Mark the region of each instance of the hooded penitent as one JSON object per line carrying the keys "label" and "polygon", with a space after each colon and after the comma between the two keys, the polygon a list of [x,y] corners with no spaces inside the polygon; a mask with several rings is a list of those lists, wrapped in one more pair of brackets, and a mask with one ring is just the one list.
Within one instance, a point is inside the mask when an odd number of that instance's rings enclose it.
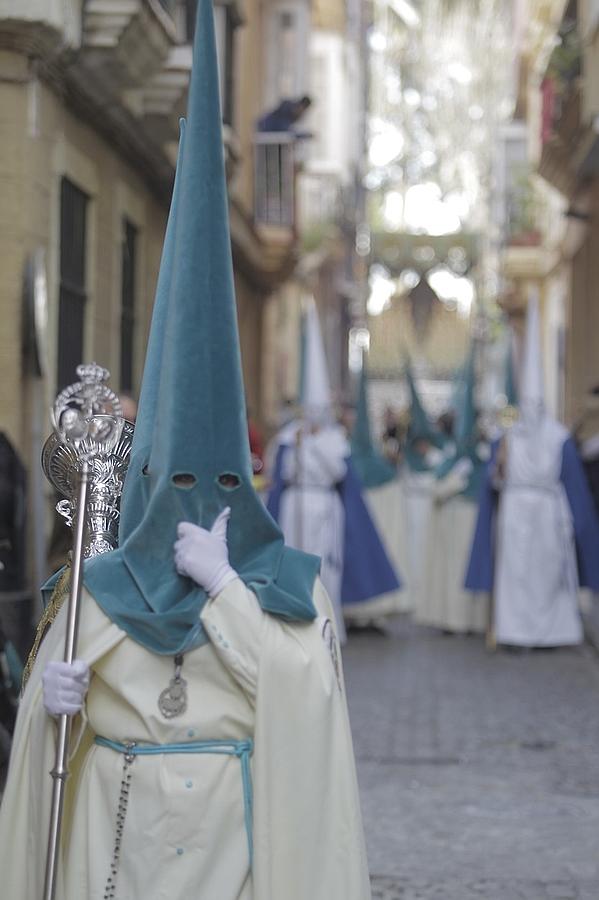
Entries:
{"label": "hooded penitent", "polygon": [[396,473],[394,468],[376,449],[372,441],[368,404],[368,376],[366,364],[364,359],[360,377],[356,419],[351,441],[352,461],[359,477],[364,487],[369,488],[377,487],[387,483],[395,477]]}
{"label": "hooded penitent", "polygon": [[[505,627],[498,637],[506,643],[547,644],[570,643],[573,634],[579,639],[576,577],[571,576],[578,566],[578,580],[581,586],[599,589],[599,526],[586,478],[574,443],[564,426],[552,417],[545,409],[538,295],[534,292],[529,296],[525,344],[518,385],[520,418],[505,434],[506,460],[504,467],[505,478],[501,503],[498,507],[493,478],[499,443],[495,446],[485,487],[480,496],[479,513],[465,584],[470,591],[493,591],[498,605],[508,612],[501,619],[505,624],[515,608],[527,609],[520,635],[513,636]],[[572,528],[576,543],[577,560],[573,558]],[[502,515],[508,524],[500,534]],[[569,592],[569,601],[562,600]]]}
{"label": "hooded penitent", "polygon": [[479,439],[477,424],[477,413],[475,401],[476,379],[474,346],[472,345],[465,366],[459,377],[459,390],[455,390],[456,400],[454,407],[454,430],[455,450],[436,470],[436,477],[440,479],[447,475],[460,459],[469,459],[473,466],[468,485],[463,494],[474,500],[478,495],[484,464],[483,460],[479,458],[477,450]]}
{"label": "hooded penitent", "polygon": [[[362,496],[362,489],[352,464],[352,458],[347,458],[345,477],[336,486],[344,508],[343,545],[343,564],[341,596],[344,605],[362,602],[398,589],[399,583]],[[285,454],[293,452],[296,432],[307,424],[309,432],[314,425],[322,433],[328,433],[335,453],[348,451],[344,435],[335,421],[327,362],[317,309],[313,299],[306,308],[304,319],[304,361],[301,396],[303,417],[283,432],[278,450],[272,477],[273,486],[268,499],[268,508],[277,521],[281,520],[283,494],[287,487],[295,487],[284,483],[283,472]]]}
{"label": "hooded penitent", "polygon": [[315,558],[284,547],[282,534],[253,490],[234,293],[212,3],[199,3],[187,121],[182,134],[173,199],[164,246],[131,459],[123,494],[118,550],[87,562],[84,581],[105,614],[137,641],[156,653],[171,654],[197,646],[207,640],[198,617],[207,597],[191,580],[177,574],[173,559],[177,525],[182,519],[209,528],[225,505],[232,509],[227,538],[231,564],[256,597],[264,610],[291,620],[311,620],[315,615],[311,594],[319,563]]}
{"label": "hooded penitent", "polygon": [[424,409],[421,402],[410,365],[406,367],[405,375],[409,390],[410,400],[410,418],[406,440],[406,461],[410,468],[416,471],[424,471],[429,468],[424,457],[416,451],[414,445],[419,441],[425,441],[434,447],[441,448],[444,443],[443,435],[439,431],[431,422]]}

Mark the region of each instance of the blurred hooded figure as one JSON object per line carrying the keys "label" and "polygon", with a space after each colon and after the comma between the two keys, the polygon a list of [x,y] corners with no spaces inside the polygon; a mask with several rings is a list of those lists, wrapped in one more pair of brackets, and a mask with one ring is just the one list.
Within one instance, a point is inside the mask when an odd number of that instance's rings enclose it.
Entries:
{"label": "blurred hooded figure", "polygon": [[319,560],[284,546],[282,534],[254,491],[238,342],[219,104],[218,75],[211,0],[199,0],[187,124],[182,131],[174,193],[164,246],[131,458],[122,499],[118,549],[86,562],[77,661],[68,667],[62,660],[67,606],[55,588],[52,625],[39,650],[20,707],[7,785],[0,816],[0,868],[5,895],[24,900],[42,897],[55,737],[53,714],[75,716],[57,882],[57,900],[107,897],[241,900],[368,900],[370,892],[352,748],[332,608],[318,576]]}
{"label": "blurred hooded figure", "polygon": [[311,299],[305,316],[302,397],[303,419],[287,426],[282,437],[291,452],[286,452],[281,462],[281,476],[287,488],[282,495],[277,517],[288,545],[321,556],[321,577],[335,608],[338,631],[342,640],[346,639],[341,605],[341,585],[343,565],[343,545],[344,511],[336,486],[343,481],[347,470],[346,459],[349,455],[349,446],[343,429],[334,419],[326,362],[316,306]]}
{"label": "blurred hooded figure", "polygon": [[463,374],[458,375],[455,406],[453,413],[453,451],[435,470],[435,482],[433,488],[433,503],[427,535],[427,560],[422,601],[417,610],[416,620],[420,623],[457,633],[484,632],[488,626],[488,603],[486,597],[474,596],[463,587],[466,566],[468,562],[477,513],[477,503],[488,455],[488,445],[484,443],[478,429],[475,401],[475,358],[472,346]]}
{"label": "blurred hooded figure", "polygon": [[410,397],[409,420],[406,437],[404,464],[402,468],[402,483],[406,514],[409,569],[407,574],[408,596],[407,605],[417,616],[419,607],[423,600],[426,559],[426,543],[433,502],[433,491],[435,483],[435,470],[443,460],[443,451],[447,443],[447,438],[429,418],[422,404],[411,367],[408,363],[405,374]]}
{"label": "blurred hooded figure", "polygon": [[301,380],[302,417],[286,426],[279,435],[268,508],[281,527],[288,545],[320,556],[322,560],[321,577],[335,607],[339,633],[344,636],[344,616],[351,616],[354,606],[360,605],[360,616],[369,600],[398,589],[399,583],[364,501],[360,484],[350,460],[351,447],[343,428],[335,422],[325,352],[315,302],[310,300],[305,314]]}
{"label": "blurred hooded figure", "polygon": [[538,298],[533,294],[529,300],[525,349],[519,391],[520,416],[518,421],[494,448],[481,494],[477,525],[465,582],[467,590],[484,591],[493,594],[495,639],[500,644],[524,647],[540,647],[578,644],[582,639],[582,628],[578,605],[579,586],[599,588],[599,525],[580,459],[568,431],[547,413],[544,402]]}
{"label": "blurred hooded figure", "polygon": [[[407,539],[405,521],[405,502],[396,466],[382,455],[373,443],[368,400],[368,375],[366,357],[364,356],[360,376],[356,415],[351,438],[351,460],[362,486],[364,497],[383,543],[400,579],[407,568]],[[402,589],[388,593],[362,604],[356,604],[346,611],[356,624],[375,622],[380,625],[384,617],[408,610],[407,593]]]}

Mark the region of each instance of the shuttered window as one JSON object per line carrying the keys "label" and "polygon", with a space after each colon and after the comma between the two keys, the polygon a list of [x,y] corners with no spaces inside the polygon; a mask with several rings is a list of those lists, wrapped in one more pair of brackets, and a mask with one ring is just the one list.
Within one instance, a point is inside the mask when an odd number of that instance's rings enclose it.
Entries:
{"label": "shuttered window", "polygon": [[67,178],[61,180],[60,219],[60,277],[57,367],[57,381],[59,390],[76,380],[76,365],[82,362],[84,338],[86,295],[86,227],[88,196]]}
{"label": "shuttered window", "polygon": [[121,311],[120,368],[120,390],[126,392],[131,392],[133,387],[135,329],[136,249],[138,230],[129,220],[125,218],[123,222],[122,252]]}

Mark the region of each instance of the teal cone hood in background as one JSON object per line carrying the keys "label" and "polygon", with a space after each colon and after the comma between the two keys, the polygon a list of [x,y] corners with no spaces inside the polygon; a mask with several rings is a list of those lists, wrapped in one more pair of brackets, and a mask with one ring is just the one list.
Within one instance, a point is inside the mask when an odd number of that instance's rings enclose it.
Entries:
{"label": "teal cone hood in background", "polygon": [[413,448],[414,443],[420,440],[427,440],[433,447],[442,448],[445,442],[444,437],[430,420],[423,407],[417,390],[410,364],[407,364],[405,374],[410,394],[410,418],[407,432],[405,457],[408,465],[413,471],[427,471],[428,467],[423,459]]}
{"label": "teal cone hood in background", "polygon": [[131,458],[122,499],[118,550],[87,562],[83,580],[104,612],[134,639],[156,653],[173,654],[199,646],[207,640],[198,617],[206,600],[205,592],[175,570],[173,554],[177,525],[182,519],[209,528],[225,505],[232,509],[228,533],[230,562],[266,611],[296,622],[315,618],[311,589],[320,564],[316,558],[284,547],[282,534],[253,489],[234,291],[212,1],[199,0],[187,120],[182,135],[172,204],[165,240]]}
{"label": "teal cone hood in background", "polygon": [[461,388],[455,410],[454,429],[454,436],[457,453],[465,453],[476,439],[477,413],[475,403],[476,377],[475,364],[475,349],[473,344],[470,349],[467,361],[463,370],[460,374]]}
{"label": "teal cone hood in background", "polygon": [[458,373],[455,393],[456,401],[454,409],[455,416],[454,423],[454,430],[455,451],[436,468],[435,473],[437,480],[445,477],[459,460],[465,457],[469,458],[473,465],[473,470],[469,480],[469,485],[463,493],[473,497],[478,495],[479,480],[480,473],[484,465],[483,461],[479,459],[476,448],[479,441],[477,422],[477,411],[475,402],[476,380],[475,355],[474,343],[470,349],[468,358],[463,369]]}
{"label": "teal cone hood in background", "polygon": [[368,377],[366,363],[364,358],[360,377],[356,418],[351,441],[352,461],[364,487],[371,488],[383,485],[393,479],[396,474],[395,468],[377,451],[372,441],[368,404]]}
{"label": "teal cone hood in background", "polygon": [[505,392],[508,406],[516,407],[518,404],[518,390],[517,388],[512,341],[510,340],[506,357]]}
{"label": "teal cone hood in background", "polygon": [[297,397],[297,401],[300,406],[303,406],[304,400],[305,373],[306,363],[306,344],[307,340],[306,329],[306,315],[303,311],[300,318],[299,341],[299,357],[298,374]]}

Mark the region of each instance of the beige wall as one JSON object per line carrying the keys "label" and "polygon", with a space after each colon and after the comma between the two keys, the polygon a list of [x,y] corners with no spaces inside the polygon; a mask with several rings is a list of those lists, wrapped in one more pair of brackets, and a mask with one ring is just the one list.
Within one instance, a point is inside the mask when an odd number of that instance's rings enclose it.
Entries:
{"label": "beige wall", "polygon": [[588,391],[599,384],[599,308],[598,295],[599,275],[599,224],[596,219],[599,212],[599,186],[595,185],[594,191],[593,216],[585,240],[573,258],[571,288],[567,313],[566,372],[566,404],[565,413],[566,421],[570,424],[579,418],[583,411]]}
{"label": "beige wall", "polygon": [[0,312],[3,324],[0,335],[0,425],[22,450],[27,444],[28,425],[22,412],[22,392],[20,332],[23,269],[27,256],[38,247],[45,248],[49,313],[47,346],[48,374],[45,385],[47,407],[55,392],[59,275],[60,195],[61,177],[66,176],[90,196],[87,223],[87,298],[84,357],[95,360],[112,371],[114,386],[118,386],[120,349],[121,224],[125,215],[139,228],[136,301],[138,319],[135,376],[139,385],[165,223],[165,210],[156,202],[147,186],[99,135],[71,115],[59,97],[43,84],[32,87],[24,57],[0,52],[0,143],[0,189],[3,200],[0,206],[0,263],[3,277],[0,281]]}
{"label": "beige wall", "polygon": [[264,75],[265,54],[259,51],[264,45],[264,3],[260,0],[245,0],[243,7],[244,23],[235,31],[236,68],[234,110],[234,128],[239,142],[241,158],[233,186],[233,190],[248,212],[253,209],[253,139],[255,122],[262,112],[262,87]]}
{"label": "beige wall", "polygon": [[2,53],[0,57],[0,76],[4,79],[10,71],[11,82],[0,81],[0,195],[3,199],[0,203],[0,320],[3,324],[0,328],[0,427],[12,441],[20,445],[22,425],[20,411],[22,403],[21,391],[20,338],[22,275],[24,252],[23,237],[26,226],[25,203],[26,190],[25,181],[26,164],[25,156],[26,107],[22,82],[27,76],[27,62],[16,54]]}

